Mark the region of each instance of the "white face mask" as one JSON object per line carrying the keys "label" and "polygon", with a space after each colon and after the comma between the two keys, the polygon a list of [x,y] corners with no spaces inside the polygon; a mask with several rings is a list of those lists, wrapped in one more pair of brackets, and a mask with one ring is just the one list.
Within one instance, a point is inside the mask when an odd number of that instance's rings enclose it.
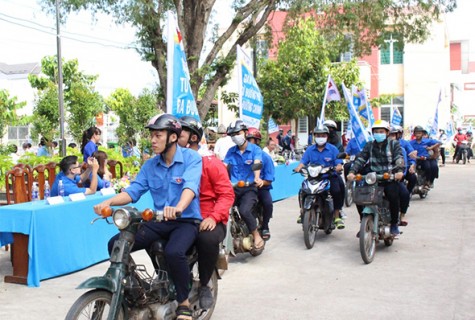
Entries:
{"label": "white face mask", "polygon": [[233,136],[231,137],[233,142],[238,146],[242,146],[244,144],[246,140],[244,134],[240,134],[240,135]]}
{"label": "white face mask", "polygon": [[323,137],[315,137],[315,139],[314,139],[317,145],[320,146],[324,145],[327,141],[327,138]]}

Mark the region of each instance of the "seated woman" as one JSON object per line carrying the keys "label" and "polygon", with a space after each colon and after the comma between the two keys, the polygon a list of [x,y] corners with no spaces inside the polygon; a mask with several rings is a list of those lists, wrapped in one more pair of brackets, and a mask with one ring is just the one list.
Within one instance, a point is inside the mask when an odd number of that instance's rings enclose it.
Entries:
{"label": "seated woman", "polygon": [[[59,181],[62,181],[64,192],[64,196],[77,193],[94,194],[97,188],[97,174],[99,167],[98,161],[94,158],[88,158],[88,168],[81,176],[81,166],[78,162],[78,156],[66,156],[61,160],[60,165],[61,172],[56,177],[51,190],[51,196],[59,196]],[[92,179],[88,188],[78,186],[78,184],[86,178],[92,171]]]}
{"label": "seated woman", "polygon": [[[107,153],[101,150],[94,152],[93,156],[97,161],[99,165],[99,168],[97,172],[97,178],[98,182],[97,185],[97,190],[101,190],[103,188],[110,186],[110,182],[112,178],[112,173],[108,170],[107,163]],[[86,175],[88,171],[90,172],[87,177],[83,183],[84,187],[89,187],[91,183],[92,177],[92,173],[89,169],[85,171]]]}

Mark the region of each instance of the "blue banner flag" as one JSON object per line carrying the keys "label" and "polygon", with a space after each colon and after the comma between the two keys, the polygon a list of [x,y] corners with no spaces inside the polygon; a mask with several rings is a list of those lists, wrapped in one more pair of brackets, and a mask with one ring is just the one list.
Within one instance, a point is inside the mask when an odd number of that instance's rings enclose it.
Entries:
{"label": "blue banner flag", "polygon": [[400,112],[399,111],[398,107],[394,107],[391,119],[391,125],[399,126],[400,125],[402,121],[402,117]]}
{"label": "blue banner flag", "polygon": [[168,12],[167,67],[167,112],[179,118],[183,116],[193,116],[196,120],[201,121],[198,112],[195,99],[192,93],[190,83],[190,78],[186,56],[184,51],[181,32],[178,27],[173,13]]}
{"label": "blue banner flag", "polygon": [[239,100],[240,118],[250,127],[259,128],[263,110],[263,98],[256,81],[252,73],[252,67],[251,59],[238,44],[237,49],[238,82],[239,90]]}
{"label": "blue banner flag", "polygon": [[429,136],[432,137],[437,137],[438,133],[438,109],[441,102],[442,96],[442,90],[440,89],[437,103],[434,117],[430,130]]}
{"label": "blue banner flag", "polygon": [[359,149],[361,151],[367,142],[371,140],[364,126],[354,105],[353,95],[352,95],[342,82],[342,90],[344,94],[347,104],[349,114],[350,118],[351,128]]}
{"label": "blue banner flag", "polygon": [[453,135],[454,136],[455,133],[453,125],[451,121],[447,123],[446,130],[446,134],[449,141]]}
{"label": "blue banner flag", "polygon": [[268,127],[268,133],[271,134],[275,132],[279,131],[279,128],[275,121],[271,118],[269,118]]}

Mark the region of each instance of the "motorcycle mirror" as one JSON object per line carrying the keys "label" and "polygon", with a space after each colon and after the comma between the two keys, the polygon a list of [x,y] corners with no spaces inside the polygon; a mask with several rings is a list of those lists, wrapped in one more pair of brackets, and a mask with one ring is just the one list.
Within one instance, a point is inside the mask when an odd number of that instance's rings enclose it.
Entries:
{"label": "motorcycle mirror", "polygon": [[252,164],[251,169],[252,167],[252,171],[257,171],[262,169],[262,163],[256,163]]}
{"label": "motorcycle mirror", "polygon": [[404,159],[401,158],[396,161],[396,165],[400,167],[403,167],[405,163],[404,164]]}

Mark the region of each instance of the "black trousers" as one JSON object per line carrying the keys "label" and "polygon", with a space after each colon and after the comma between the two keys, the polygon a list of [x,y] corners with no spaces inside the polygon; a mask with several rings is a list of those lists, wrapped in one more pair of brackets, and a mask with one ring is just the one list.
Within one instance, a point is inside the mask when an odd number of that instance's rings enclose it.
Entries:
{"label": "black trousers", "polygon": [[407,187],[406,187],[405,183],[401,182],[399,182],[399,187],[400,207],[400,211],[402,214],[406,214],[409,206],[410,198],[410,194]]}
{"label": "black trousers", "polygon": [[442,164],[445,164],[446,159],[445,148],[446,147],[441,147],[440,149],[440,153],[442,160]]}
{"label": "black trousers", "polygon": [[207,285],[210,280],[215,268],[219,253],[219,245],[224,239],[226,235],[226,226],[222,223],[218,223],[214,229],[210,231],[203,231],[199,232],[197,241],[196,245],[198,252],[198,267],[201,286]]}
{"label": "black trousers", "polygon": [[330,182],[330,193],[333,199],[333,203],[335,211],[336,210],[341,210],[343,206],[344,199],[345,189],[344,183],[340,175],[334,175],[329,178]]}
{"label": "black trousers", "polygon": [[269,228],[269,222],[272,217],[273,213],[273,203],[271,194],[269,189],[258,189],[258,199],[261,204],[262,204],[263,208],[263,220],[261,228],[264,230],[268,230]]}
{"label": "black trousers", "polygon": [[412,193],[412,192],[414,188],[417,183],[417,176],[413,173],[409,173],[409,171],[408,170],[405,176],[405,180],[406,179],[408,183],[407,184],[407,190],[410,192],[408,193]]}
{"label": "black trousers", "polygon": [[418,160],[417,164],[419,165],[420,164],[423,171],[424,171],[426,178],[428,182],[433,183],[436,177],[438,177],[438,168],[437,161],[432,159],[428,159],[426,160]]}
{"label": "black trousers", "polygon": [[257,227],[257,223],[255,218],[252,212],[253,207],[255,206],[258,200],[257,192],[257,188],[252,186],[252,187],[235,188],[235,198],[239,205],[239,211],[248,228],[250,232],[254,231]]}
{"label": "black trousers", "polygon": [[[159,239],[163,239],[167,241],[165,248],[165,257],[169,267],[169,274],[173,280],[176,288],[177,296],[177,301],[180,303],[187,299],[190,291],[190,272],[186,253],[195,242],[198,235],[198,225],[190,222],[176,221],[166,221],[164,222],[148,222],[143,224],[135,236],[135,242],[132,251],[137,251],[143,249],[148,250],[153,242]],[[119,233],[109,240],[108,246],[109,254],[111,253],[115,240],[119,238]]]}

